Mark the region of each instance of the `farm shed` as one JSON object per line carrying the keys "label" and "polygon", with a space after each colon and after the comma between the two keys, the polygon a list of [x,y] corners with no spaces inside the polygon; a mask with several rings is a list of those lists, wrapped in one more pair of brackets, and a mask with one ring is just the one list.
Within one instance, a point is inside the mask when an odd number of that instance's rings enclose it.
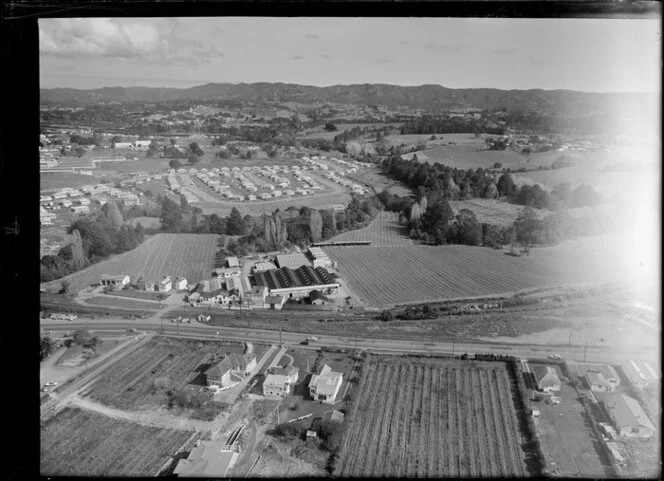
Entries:
{"label": "farm shed", "polygon": [[285,297],[278,295],[269,295],[265,297],[263,306],[267,309],[281,309],[285,301]]}
{"label": "farm shed", "polygon": [[130,277],[127,275],[101,275],[101,285],[109,287],[120,288],[130,283]]}
{"label": "farm shed", "polygon": [[[598,391],[613,391],[616,387],[620,385],[620,378],[616,370],[611,366],[607,364],[596,363],[568,362],[571,371],[584,378],[587,384],[590,386],[590,381],[589,376],[594,381],[598,383],[597,385]],[[597,376],[598,373],[602,376]]]}
{"label": "farm shed", "polygon": [[323,295],[320,291],[316,290],[312,290],[309,294],[309,298],[310,300],[312,305],[323,305],[333,303],[333,300]]}
{"label": "farm shed", "polygon": [[324,413],[322,417],[322,424],[335,423],[343,423],[344,419],[344,414],[337,410],[329,410]]}
{"label": "farm shed", "polygon": [[254,269],[254,273],[263,272],[271,270],[275,270],[277,269],[277,265],[272,262],[260,261],[255,264]]}
{"label": "farm shed", "polygon": [[237,257],[235,256],[230,256],[226,258],[226,264],[228,268],[238,268],[239,266],[239,261]]}
{"label": "farm shed", "polygon": [[294,254],[276,255],[276,263],[279,268],[287,267],[291,269],[297,269],[304,265],[311,265],[310,261],[307,258],[304,254],[300,253],[292,253]]}
{"label": "farm shed", "polygon": [[241,269],[237,267],[228,267],[226,268],[218,268],[214,269],[212,275],[223,278],[238,277],[242,275]]}
{"label": "farm shed", "polygon": [[263,307],[265,299],[268,293],[268,288],[265,286],[252,286],[250,294],[250,298],[253,306]]}
{"label": "farm shed", "polygon": [[319,374],[314,374],[309,383],[309,390],[311,397],[316,401],[325,402],[331,404],[335,402],[336,397],[343,382],[343,373],[337,372],[333,372],[328,365],[324,365]]}
{"label": "farm shed", "polygon": [[537,383],[537,388],[542,391],[560,391],[561,387],[561,383],[555,368],[548,366],[537,366],[532,369]]}
{"label": "farm shed", "polygon": [[173,473],[179,476],[190,477],[225,477],[229,469],[234,463],[238,455],[236,451],[224,450],[225,444],[223,441],[199,441],[196,447],[194,447],[187,458],[179,461]]}
{"label": "farm shed", "polygon": [[587,371],[585,377],[586,383],[589,389],[594,392],[613,392],[615,389],[615,385],[607,380],[601,372]]}
{"label": "farm shed", "polygon": [[659,382],[660,375],[651,364],[645,361],[635,360],[625,360],[620,365],[623,373],[633,386],[640,388],[643,388],[655,385]]}
{"label": "farm shed", "polygon": [[630,397],[622,394],[614,393],[606,396],[603,401],[603,405],[605,410],[621,436],[648,438],[654,435],[656,429],[636,399]]}

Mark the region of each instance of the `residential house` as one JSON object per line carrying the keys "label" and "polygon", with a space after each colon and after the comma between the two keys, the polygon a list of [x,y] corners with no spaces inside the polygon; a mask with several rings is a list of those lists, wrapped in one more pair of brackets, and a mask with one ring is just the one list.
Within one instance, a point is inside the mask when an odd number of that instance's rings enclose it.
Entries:
{"label": "residential house", "polygon": [[70,209],[72,213],[81,214],[90,212],[89,211],[89,207],[86,205],[75,205],[77,206],[72,206]]}
{"label": "residential house", "polygon": [[173,288],[177,290],[186,290],[187,288],[187,279],[183,277],[177,277],[174,282],[173,284]]}
{"label": "residential house", "polygon": [[655,434],[656,430],[654,425],[643,410],[636,399],[630,397],[623,394],[614,393],[606,396],[603,401],[603,405],[606,412],[616,428],[617,432],[622,436],[632,437],[649,438]]}
{"label": "residential house", "polygon": [[263,395],[266,397],[283,397],[289,395],[291,392],[291,387],[296,384],[299,372],[299,368],[294,366],[290,366],[286,368],[274,367],[269,369],[266,377],[263,383]]}
{"label": "residential house", "polygon": [[255,263],[253,270],[254,273],[261,272],[265,272],[271,270],[276,270],[277,266],[272,262],[262,261],[260,261]]}
{"label": "residential house", "polygon": [[285,298],[280,295],[267,295],[264,300],[263,307],[267,309],[281,309],[285,302]]}
{"label": "residential house", "polygon": [[226,258],[226,264],[228,268],[238,268],[240,267],[238,258],[235,256],[230,256]]}
{"label": "residential house", "polygon": [[170,276],[165,276],[156,286],[156,290],[160,292],[167,292],[171,290],[172,288],[172,280]]}
{"label": "residential house", "polygon": [[333,300],[325,296],[318,290],[312,290],[309,294],[309,298],[312,305],[320,305],[333,304],[334,302]]}
{"label": "residential house", "polygon": [[313,267],[321,267],[328,268],[332,266],[332,262],[329,258],[320,247],[310,247],[308,250],[309,255],[313,261]]}
{"label": "residential house", "polygon": [[328,403],[334,403],[343,382],[343,373],[337,372],[333,372],[328,365],[324,365],[319,374],[314,374],[309,383],[309,391],[312,398],[316,401]]}
{"label": "residential house", "polygon": [[615,385],[607,380],[601,372],[592,371],[588,371],[585,376],[585,380],[588,387],[591,391],[596,392],[613,392],[615,389]]}
{"label": "residential house", "polygon": [[205,373],[208,386],[215,385],[222,387],[228,386],[234,381],[242,381],[245,377],[253,372],[257,365],[256,358],[253,354],[244,354],[230,353],[220,361],[211,366]]}
{"label": "residential house", "polygon": [[214,269],[212,275],[224,278],[228,278],[236,276],[241,276],[242,272],[240,268],[236,267],[229,267],[227,268],[220,268]]}
{"label": "residential house", "polygon": [[130,142],[115,142],[114,147],[116,149],[128,149],[132,148],[132,143]]}
{"label": "residential house", "polygon": [[130,283],[130,277],[127,275],[101,275],[101,283],[103,286],[117,288],[121,288],[126,285]]}
{"label": "residential house", "polygon": [[[616,370],[611,365],[599,363],[591,363],[575,362],[571,361],[569,364],[571,372],[576,372],[579,376],[584,378],[585,382],[592,390],[601,392],[614,391],[616,387],[620,385],[621,380]],[[592,389],[593,381],[596,388]]]}
{"label": "residential house", "polygon": [[242,282],[240,276],[234,276],[226,279],[226,289],[230,291],[238,291],[238,293],[243,293],[243,289]]}
{"label": "residential house", "polygon": [[561,383],[555,368],[548,366],[535,366],[533,372],[539,390],[548,392],[555,391],[560,391],[561,387]]}

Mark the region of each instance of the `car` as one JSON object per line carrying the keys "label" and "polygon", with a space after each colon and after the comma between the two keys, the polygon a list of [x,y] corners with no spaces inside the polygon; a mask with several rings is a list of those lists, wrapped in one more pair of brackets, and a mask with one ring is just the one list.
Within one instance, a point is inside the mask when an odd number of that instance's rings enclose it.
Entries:
{"label": "car", "polygon": [[128,328],[127,331],[128,332],[138,332],[136,328],[134,327],[130,327],[132,328]]}
{"label": "car", "polygon": [[308,341],[318,341],[319,339],[320,338],[313,336],[311,336],[306,339]]}
{"label": "car", "polygon": [[48,382],[43,386],[57,386],[58,384],[58,382]]}
{"label": "car", "polygon": [[556,353],[555,353],[551,355],[550,354],[549,358],[555,360],[560,360],[561,358],[560,354]]}

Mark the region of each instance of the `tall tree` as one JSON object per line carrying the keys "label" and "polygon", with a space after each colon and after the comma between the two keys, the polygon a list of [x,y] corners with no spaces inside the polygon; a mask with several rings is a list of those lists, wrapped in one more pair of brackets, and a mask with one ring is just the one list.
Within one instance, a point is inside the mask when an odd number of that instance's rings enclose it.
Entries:
{"label": "tall tree", "polygon": [[509,197],[513,196],[516,192],[516,187],[510,174],[509,173],[505,173],[501,175],[498,181],[497,187],[500,196],[505,196]]}
{"label": "tall tree", "polygon": [[448,235],[449,223],[453,218],[454,214],[446,199],[440,198],[428,206],[426,214],[421,218],[423,231],[427,233],[431,241],[436,244],[444,244]]}
{"label": "tall tree", "polygon": [[123,218],[122,213],[115,200],[109,200],[102,208],[102,212],[103,216],[107,219],[111,226],[115,228],[119,228],[123,223]]}
{"label": "tall tree", "polygon": [[318,242],[322,239],[322,234],[323,224],[321,215],[318,210],[311,210],[309,217],[309,228],[311,233],[311,237],[313,242]]}
{"label": "tall tree", "polygon": [[165,232],[180,232],[182,229],[182,221],[183,223],[181,208],[172,200],[164,196],[161,203],[161,213],[160,217],[161,227]]}
{"label": "tall tree", "polygon": [[226,225],[227,235],[244,235],[245,231],[245,224],[243,219],[239,211],[236,207],[233,207],[227,221]]}

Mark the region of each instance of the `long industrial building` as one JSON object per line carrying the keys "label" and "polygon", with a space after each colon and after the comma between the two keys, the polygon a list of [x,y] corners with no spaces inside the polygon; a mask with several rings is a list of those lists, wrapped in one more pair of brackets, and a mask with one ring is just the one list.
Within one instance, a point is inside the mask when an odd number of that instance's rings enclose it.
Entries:
{"label": "long industrial building", "polygon": [[316,290],[320,291],[324,294],[335,294],[339,287],[339,284],[324,267],[314,268],[305,264],[294,270],[288,267],[260,272],[254,274],[255,284],[259,286],[266,286],[269,290],[270,295],[280,295],[286,298],[296,298],[307,297],[312,290]]}

